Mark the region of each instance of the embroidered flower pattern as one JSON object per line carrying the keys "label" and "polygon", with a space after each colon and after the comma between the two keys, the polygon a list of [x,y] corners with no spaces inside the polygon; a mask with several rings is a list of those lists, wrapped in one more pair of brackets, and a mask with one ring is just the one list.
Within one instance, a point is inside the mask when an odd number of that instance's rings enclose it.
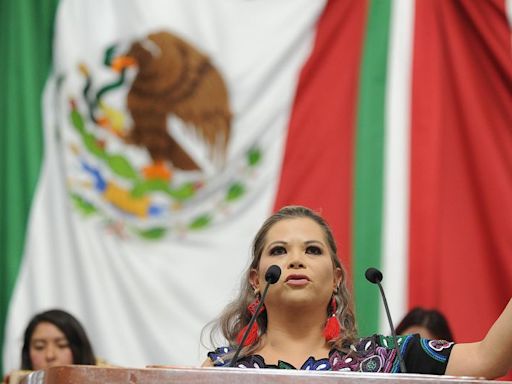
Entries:
{"label": "embroidered flower pattern", "polygon": [[[380,372],[387,373],[400,372],[397,356],[393,341],[390,337],[376,335],[360,339],[355,344],[351,345],[349,353],[344,353],[334,348],[329,354],[329,358],[324,358],[317,360],[313,357],[309,357],[299,369],[303,370],[324,371],[347,371],[370,372]],[[407,358],[406,350],[411,343],[417,344],[416,351],[421,344],[420,349],[424,351],[421,356],[413,356],[421,360],[436,361],[445,366],[447,358],[443,356],[441,361],[436,351],[452,348],[453,344],[442,340],[430,340],[420,339],[417,334],[399,337],[398,342],[405,361]],[[241,368],[262,368],[297,369],[293,365],[281,360],[276,364],[267,364],[262,356],[257,354],[241,357],[235,366]],[[228,366],[234,349],[229,347],[223,347],[207,354],[216,366]],[[444,368],[440,368],[440,373],[444,372]]]}
{"label": "embroidered flower pattern", "polygon": [[444,350],[442,349],[447,349],[453,346],[454,343],[453,342],[449,342],[445,340],[430,340],[428,343],[428,344],[433,350],[438,351],[438,352]]}
{"label": "embroidered flower pattern", "polygon": [[395,359],[396,353],[394,349],[390,349],[380,346],[376,341],[374,337],[371,337],[362,339],[354,346],[349,354],[343,355],[338,351],[334,351],[331,355],[330,359],[333,371],[350,371],[373,372],[392,372],[393,364]]}

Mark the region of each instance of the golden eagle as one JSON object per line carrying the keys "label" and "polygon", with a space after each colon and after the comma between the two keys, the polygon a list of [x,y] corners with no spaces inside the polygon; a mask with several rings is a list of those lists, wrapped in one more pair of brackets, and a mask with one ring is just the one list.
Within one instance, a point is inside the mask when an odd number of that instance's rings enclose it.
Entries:
{"label": "golden eagle", "polygon": [[161,167],[166,160],[171,162],[173,167],[184,170],[199,170],[199,166],[178,142],[172,136],[167,126],[169,115],[174,115],[180,119],[201,138],[208,148],[208,154],[211,159],[215,157],[225,159],[227,146],[230,135],[232,114],[230,110],[227,90],[221,74],[212,64],[207,56],[186,41],[168,32],[159,32],[148,35],[145,39],[134,42],[124,56],[115,58],[112,65],[119,70],[129,65],[135,64],[138,69],[127,97],[127,106],[133,120],[133,126],[126,139],[135,144],[147,148],[154,162],[154,167]]}

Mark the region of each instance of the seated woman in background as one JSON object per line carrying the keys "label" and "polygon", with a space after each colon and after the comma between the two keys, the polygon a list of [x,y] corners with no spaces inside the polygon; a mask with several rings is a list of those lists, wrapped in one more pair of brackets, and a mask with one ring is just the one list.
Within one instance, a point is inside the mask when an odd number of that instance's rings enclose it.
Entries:
{"label": "seated woman in background", "polygon": [[53,309],[35,315],[30,321],[25,331],[21,356],[22,360],[21,367],[22,370],[37,370],[59,365],[79,364],[84,365],[95,365],[95,357],[89,340],[82,326],[78,320],[67,312],[57,309]]}
{"label": "seated woman in background", "polygon": [[454,341],[454,339],[447,320],[443,314],[440,311],[433,309],[428,310],[420,307],[415,307],[406,314],[396,329],[396,335],[404,335],[418,333],[422,338],[429,339],[433,339],[450,341]]}
{"label": "seated woman in background", "polygon": [[[267,219],[254,238],[251,263],[243,277],[240,294],[222,313],[209,334],[213,344],[218,331],[230,345],[211,351],[202,366],[229,366],[236,350],[240,343],[266,283],[264,275],[271,265],[278,265],[283,273],[275,284],[271,285],[262,310],[258,312],[257,318],[241,351],[240,358],[234,362],[236,367],[259,368],[275,368],[377,372],[401,372],[392,338],[379,335],[358,339],[352,303],[346,284],[345,272],[339,260],[335,241],[328,225],[319,215],[304,206],[285,207]],[[460,344],[444,341],[421,339],[418,334],[399,337],[399,348],[404,359],[407,372],[416,373],[461,375],[493,378],[504,375],[512,366],[512,300],[483,340],[476,343]]]}

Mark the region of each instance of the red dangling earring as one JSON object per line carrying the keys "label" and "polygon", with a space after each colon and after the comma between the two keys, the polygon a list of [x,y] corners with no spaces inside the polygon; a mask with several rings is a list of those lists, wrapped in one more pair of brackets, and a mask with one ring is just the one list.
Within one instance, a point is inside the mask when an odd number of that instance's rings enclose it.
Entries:
{"label": "red dangling earring", "polygon": [[327,320],[323,332],[323,334],[327,342],[331,341],[337,338],[341,331],[341,327],[338,319],[336,315],[337,306],[335,298],[334,299],[334,295],[331,300],[330,309],[331,314]]}
{"label": "red dangling earring", "polygon": [[[259,337],[258,332],[259,334],[259,326],[257,321],[255,321],[252,326],[246,339],[243,346],[247,346],[251,345],[255,343]],[[247,309],[251,316],[252,317],[256,313],[256,309],[260,302],[259,297],[256,297],[256,299],[248,305]],[[248,324],[242,328],[237,335],[236,339],[239,346],[244,335],[248,328]],[[260,309],[258,315],[260,315],[265,309],[264,304]]]}

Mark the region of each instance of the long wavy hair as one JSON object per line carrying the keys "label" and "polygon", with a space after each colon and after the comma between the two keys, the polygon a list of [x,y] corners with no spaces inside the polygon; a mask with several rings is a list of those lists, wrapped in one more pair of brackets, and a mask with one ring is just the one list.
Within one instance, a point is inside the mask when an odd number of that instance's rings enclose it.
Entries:
{"label": "long wavy hair", "polygon": [[[337,309],[335,314],[341,324],[341,331],[339,336],[329,342],[330,347],[347,353],[357,336],[357,330],[351,297],[346,284],[346,273],[338,257],[336,244],[330,228],[326,222],[321,216],[310,209],[302,206],[287,206],[282,208],[267,219],[263,224],[254,239],[252,246],[252,260],[242,278],[239,296],[226,307],[219,317],[211,323],[210,342],[215,346],[215,335],[220,332],[232,347],[238,347],[236,337],[243,327],[249,323],[251,315],[247,308],[250,303],[254,301],[256,297],[253,288],[250,283],[250,274],[252,269],[258,270],[268,231],[277,223],[283,220],[299,218],[308,218],[316,222],[321,228],[326,238],[333,266],[341,269],[342,275],[342,280],[336,293],[333,294],[337,304]],[[256,319],[260,330],[258,341],[253,344],[242,349],[240,356],[249,355],[261,347],[261,336],[267,331],[267,316],[265,310]],[[328,304],[326,308],[326,318],[331,315]]]}
{"label": "long wavy hair", "polygon": [[30,345],[33,334],[38,324],[45,322],[50,323],[57,327],[65,336],[72,352],[73,360],[73,364],[86,365],[95,365],[96,362],[92,347],[84,329],[78,320],[73,316],[67,312],[59,309],[53,309],[35,315],[30,321],[25,331],[24,338],[24,342],[21,355],[21,369],[26,370],[32,370],[33,366],[30,356]]}

